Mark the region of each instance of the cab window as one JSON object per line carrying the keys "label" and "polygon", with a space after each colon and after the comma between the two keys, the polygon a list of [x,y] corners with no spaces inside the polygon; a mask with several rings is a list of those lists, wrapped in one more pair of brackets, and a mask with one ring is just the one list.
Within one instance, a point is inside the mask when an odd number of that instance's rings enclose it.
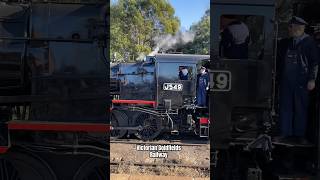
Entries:
{"label": "cab window", "polygon": [[228,59],[263,59],[264,41],[264,16],[242,15],[231,15],[227,14],[220,17],[220,36],[219,53],[220,57]]}
{"label": "cab window", "polygon": [[179,73],[178,75],[180,80],[191,80],[192,78],[193,73],[192,70],[192,66],[179,66]]}

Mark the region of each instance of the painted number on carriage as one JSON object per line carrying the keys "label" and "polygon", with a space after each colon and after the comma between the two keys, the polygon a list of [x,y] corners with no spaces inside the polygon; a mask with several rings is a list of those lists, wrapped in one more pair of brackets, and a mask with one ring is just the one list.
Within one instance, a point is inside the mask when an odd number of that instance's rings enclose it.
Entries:
{"label": "painted number on carriage", "polygon": [[211,71],[210,76],[211,85],[210,86],[211,90],[216,91],[230,91],[231,89],[231,72],[229,71]]}
{"label": "painted number on carriage", "polygon": [[183,85],[179,83],[164,83],[163,86],[163,90],[172,91],[182,91],[183,89]]}

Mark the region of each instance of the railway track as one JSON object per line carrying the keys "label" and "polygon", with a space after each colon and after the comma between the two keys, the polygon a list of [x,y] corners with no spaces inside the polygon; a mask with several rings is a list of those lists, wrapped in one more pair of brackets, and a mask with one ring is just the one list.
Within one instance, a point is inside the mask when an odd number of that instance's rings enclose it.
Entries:
{"label": "railway track", "polygon": [[135,166],[144,167],[167,167],[175,168],[177,167],[184,168],[199,169],[204,170],[208,170],[211,168],[208,166],[204,166],[192,165],[188,165],[172,163],[128,163],[113,161],[112,162],[111,160],[110,165],[114,166],[119,165]]}
{"label": "railway track", "polygon": [[[208,161],[209,153],[209,141],[196,139],[177,139],[150,141],[144,141],[137,139],[117,139],[115,140],[110,140],[110,146],[111,150],[110,153],[111,157],[110,168],[111,173],[120,174],[135,174],[152,175],[159,176],[157,175],[176,176],[201,177],[210,177],[210,166]],[[165,153],[164,159],[153,158],[152,154],[153,150],[149,149],[141,150],[137,150],[135,146],[140,146],[150,146],[160,148],[159,146],[164,146],[168,145],[181,146],[181,150],[172,151],[156,150],[153,152]],[[193,155],[201,156],[198,158],[193,158]],[[129,153],[134,158],[127,157]]]}
{"label": "railway track", "polygon": [[155,175],[157,176],[143,175],[137,175],[119,174],[112,174],[110,175],[112,180],[148,180],[152,179],[153,180],[166,180],[170,179],[179,180],[210,180],[210,178],[209,177],[205,178],[192,177],[182,176],[163,176]]}
{"label": "railway track", "polygon": [[151,141],[144,141],[132,139],[119,139],[115,140],[110,140],[111,145],[112,144],[114,143],[129,144],[142,144],[157,145],[161,145],[174,144],[186,146],[202,146],[209,145],[210,143],[209,141],[193,140],[169,140]]}

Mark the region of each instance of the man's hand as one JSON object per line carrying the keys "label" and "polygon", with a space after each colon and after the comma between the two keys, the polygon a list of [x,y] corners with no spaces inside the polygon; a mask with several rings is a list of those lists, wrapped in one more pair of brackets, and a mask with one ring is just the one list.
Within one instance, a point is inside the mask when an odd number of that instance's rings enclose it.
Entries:
{"label": "man's hand", "polygon": [[309,83],[308,84],[307,87],[309,91],[313,90],[315,87],[315,80],[311,80],[307,82]]}

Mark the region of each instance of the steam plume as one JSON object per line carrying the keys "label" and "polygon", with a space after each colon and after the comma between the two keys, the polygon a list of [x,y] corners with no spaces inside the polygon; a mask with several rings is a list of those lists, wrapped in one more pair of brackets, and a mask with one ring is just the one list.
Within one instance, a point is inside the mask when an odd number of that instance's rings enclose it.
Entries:
{"label": "steam plume", "polygon": [[193,41],[195,34],[194,32],[190,32],[190,31],[183,32],[179,31],[177,34],[173,35],[169,34],[170,35],[163,35],[155,37],[154,40],[156,42],[156,46],[153,51],[148,55],[152,56],[155,55],[160,49],[164,51],[168,50],[169,49],[178,44],[180,44],[182,45]]}

